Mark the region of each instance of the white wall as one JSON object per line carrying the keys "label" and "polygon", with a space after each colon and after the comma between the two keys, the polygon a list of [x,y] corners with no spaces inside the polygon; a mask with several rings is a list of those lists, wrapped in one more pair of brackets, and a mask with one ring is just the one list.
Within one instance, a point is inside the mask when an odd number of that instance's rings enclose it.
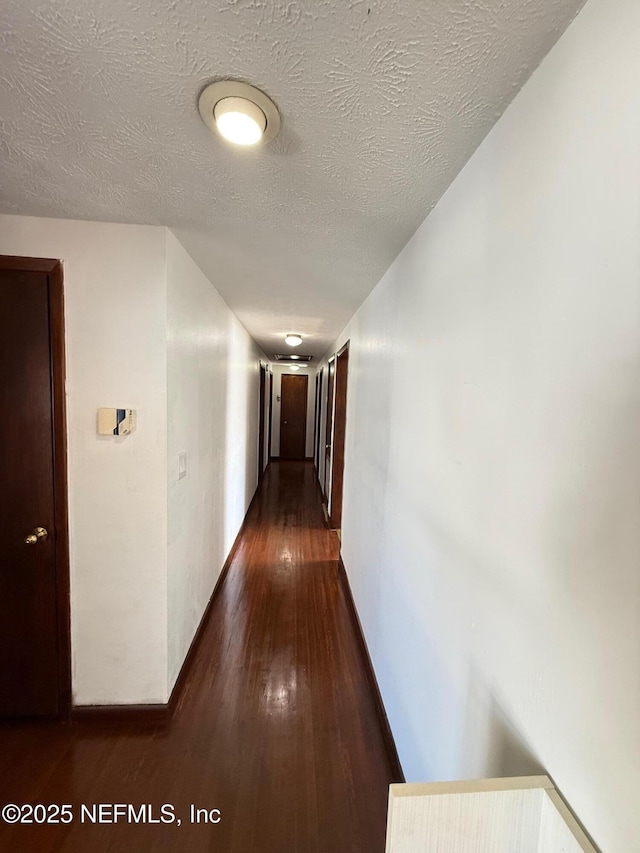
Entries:
{"label": "white wall", "polygon": [[351,338],[342,552],[407,779],[433,780],[548,771],[604,852],[640,851],[640,523],[640,254],[637,247],[640,230],[640,6],[636,0],[590,0],[331,349]]}
{"label": "white wall", "polygon": [[[168,685],[173,686],[226,558],[232,546],[257,485],[258,458],[259,360],[266,358],[208,280],[171,232],[167,232],[168,351],[167,364],[168,404],[168,504],[169,528],[168,573]],[[178,453],[187,452],[187,477],[178,480]]]}
{"label": "white wall", "polygon": [[[164,702],[166,698],[166,567],[167,563],[166,450],[165,236],[163,228],[8,216],[0,216],[0,253],[63,259],[66,327],[73,694],[75,704]],[[138,430],[131,436],[116,438],[96,436],[96,415],[98,407],[131,407],[138,410]]]}
{"label": "white wall", "polygon": [[[281,404],[279,398],[281,394],[281,378],[284,373],[292,373],[289,367],[278,364],[273,364],[273,395],[272,426],[272,446],[271,455],[276,457],[280,456],[280,426]],[[301,367],[297,375],[308,375],[307,398],[307,411],[305,456],[310,459],[313,455],[314,435],[315,398],[315,383],[316,367]]]}

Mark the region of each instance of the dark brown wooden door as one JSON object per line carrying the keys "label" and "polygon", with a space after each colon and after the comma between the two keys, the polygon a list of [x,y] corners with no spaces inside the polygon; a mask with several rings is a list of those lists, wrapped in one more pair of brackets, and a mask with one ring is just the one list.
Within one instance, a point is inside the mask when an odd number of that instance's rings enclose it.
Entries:
{"label": "dark brown wooden door", "polygon": [[56,544],[52,346],[50,331],[49,273],[40,271],[0,268],[0,711],[1,715],[57,715],[59,708],[59,650],[56,573]]}
{"label": "dark brown wooden door", "polygon": [[301,375],[283,374],[281,378],[281,409],[280,432],[280,459],[304,459],[306,448],[306,427],[308,375]]}
{"label": "dark brown wooden door", "polygon": [[327,400],[326,415],[324,466],[324,494],[328,505],[330,495],[330,489],[329,476],[331,468],[331,457],[333,421],[333,412],[335,369],[335,358],[328,362]]}
{"label": "dark brown wooden door", "polygon": [[344,462],[346,430],[347,388],[348,372],[349,343],[338,354],[336,360],[335,385],[335,415],[332,466],[332,478],[330,512],[331,528],[341,529],[342,519]]}

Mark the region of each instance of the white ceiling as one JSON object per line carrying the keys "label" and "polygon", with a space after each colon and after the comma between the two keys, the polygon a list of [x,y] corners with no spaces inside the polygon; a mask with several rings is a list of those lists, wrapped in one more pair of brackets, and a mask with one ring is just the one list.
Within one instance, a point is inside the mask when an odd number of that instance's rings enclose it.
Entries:
{"label": "white ceiling", "polygon": [[[267,354],[282,350],[282,335],[292,329],[308,336],[302,350],[320,356],[359,306],[581,5],[584,0],[148,0],[29,0],[2,0],[0,15],[0,208],[3,212],[170,225]],[[230,148],[205,128],[197,111],[197,97],[205,82],[228,76],[255,84],[275,99],[284,124],[279,137],[263,149],[245,151]]]}

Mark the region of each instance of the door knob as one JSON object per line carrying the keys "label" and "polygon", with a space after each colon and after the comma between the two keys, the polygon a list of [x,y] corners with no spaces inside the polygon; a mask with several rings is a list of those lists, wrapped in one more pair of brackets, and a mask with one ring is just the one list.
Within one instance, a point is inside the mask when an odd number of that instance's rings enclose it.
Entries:
{"label": "door knob", "polygon": [[41,527],[36,527],[31,534],[25,537],[25,543],[29,545],[34,545],[41,541],[46,540],[48,536],[48,532],[45,528]]}

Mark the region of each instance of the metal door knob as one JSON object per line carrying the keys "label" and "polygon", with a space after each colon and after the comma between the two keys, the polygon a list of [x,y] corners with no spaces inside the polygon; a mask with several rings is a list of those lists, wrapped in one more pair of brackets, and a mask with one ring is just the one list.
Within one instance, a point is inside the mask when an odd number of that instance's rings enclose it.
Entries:
{"label": "metal door knob", "polygon": [[34,545],[41,541],[46,540],[48,536],[48,532],[45,528],[41,527],[36,527],[31,534],[27,535],[25,539],[25,543],[29,545]]}

